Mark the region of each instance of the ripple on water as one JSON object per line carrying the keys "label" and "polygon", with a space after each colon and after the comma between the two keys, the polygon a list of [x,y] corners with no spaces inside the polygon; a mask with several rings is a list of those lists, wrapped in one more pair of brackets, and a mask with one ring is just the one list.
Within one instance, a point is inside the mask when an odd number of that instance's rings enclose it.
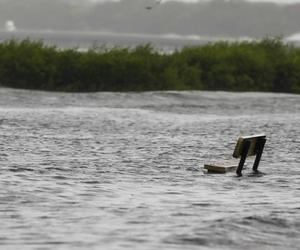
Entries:
{"label": "ripple on water", "polygon": [[[75,94],[32,92],[0,88],[0,221],[0,243],[3,248],[23,249],[28,248],[50,249],[54,247],[63,248],[148,249],[296,249],[300,245],[299,168],[300,114],[298,109],[300,100],[298,95],[246,93],[194,92],[103,93]],[[202,172],[203,162],[230,158],[238,134],[250,134],[265,132],[268,137],[260,168],[264,175],[252,175],[250,158],[243,178],[236,178],[233,173],[222,175],[208,175]]]}

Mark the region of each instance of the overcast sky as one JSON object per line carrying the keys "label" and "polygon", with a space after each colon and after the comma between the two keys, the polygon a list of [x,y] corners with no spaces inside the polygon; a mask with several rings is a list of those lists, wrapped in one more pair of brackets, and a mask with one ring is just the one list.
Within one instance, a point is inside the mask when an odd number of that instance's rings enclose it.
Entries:
{"label": "overcast sky", "polygon": [[[300,2],[300,0],[248,0],[246,1],[255,2],[269,2],[284,3],[295,3]],[[172,0],[174,1],[189,2],[194,2],[205,1],[209,1],[207,0]],[[94,1],[102,1],[100,0],[91,0]],[[171,0],[162,0],[165,1],[173,1]],[[229,1],[231,0],[227,0]]]}
{"label": "overcast sky", "polygon": [[[248,0],[246,1],[253,2],[272,2],[284,4],[293,3],[300,3],[300,0]],[[197,2],[210,1],[208,0],[162,0],[162,2],[172,1],[185,2]],[[113,1],[119,1],[117,0],[86,0],[92,2],[96,2]],[[231,0],[227,0],[229,1]]]}
{"label": "overcast sky", "polygon": [[[155,4],[157,0],[50,0],[0,0],[0,30],[13,31],[31,30],[48,31],[79,31],[92,32],[107,31],[116,33],[161,34],[175,34],[189,36],[230,37],[251,37],[258,38],[268,36],[281,36],[288,37],[300,33],[300,0],[250,0],[246,1],[238,0],[162,0],[165,4]],[[85,5],[90,2],[107,2],[102,4]],[[181,4],[185,2],[194,2],[194,4]]]}

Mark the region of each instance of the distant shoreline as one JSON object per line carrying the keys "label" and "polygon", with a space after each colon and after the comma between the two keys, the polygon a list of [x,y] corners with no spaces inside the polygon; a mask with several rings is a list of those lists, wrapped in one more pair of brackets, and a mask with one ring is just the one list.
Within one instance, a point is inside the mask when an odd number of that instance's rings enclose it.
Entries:
{"label": "distant shoreline", "polygon": [[48,90],[44,90],[17,88],[2,86],[0,84],[0,95],[7,92],[14,92],[19,94],[23,93],[30,92],[43,95],[43,94],[50,95],[64,95],[62,96],[69,95],[95,95],[100,94],[108,95],[115,94],[126,95],[155,94],[175,94],[196,93],[200,93],[212,95],[225,93],[240,96],[254,95],[275,96],[273,95],[280,96],[295,96],[300,97],[299,93],[292,93],[276,92],[254,91],[241,91],[219,90],[163,90],[141,91],[105,91],[83,92],[71,92]]}
{"label": "distant shoreline", "polygon": [[131,48],[117,47],[108,48],[104,47],[96,47],[84,52],[73,49],[62,49],[44,44],[42,41],[24,40],[6,40],[0,44],[0,86],[23,89],[53,91],[74,92],[96,92],[100,91],[119,92],[134,91],[132,92],[171,90],[192,90],[229,91],[238,92],[246,91],[263,92],[300,93],[300,48],[285,43],[279,39],[267,38],[260,41],[250,41],[232,42],[220,41],[197,46],[185,47],[170,54],[161,54],[148,44],[135,46]]}
{"label": "distant shoreline", "polygon": [[[6,41],[11,39],[22,40],[30,38],[33,41],[42,41],[46,45],[54,45],[60,48],[67,49],[77,48],[80,50],[85,50],[95,47],[93,46],[122,47],[132,47],[151,43],[156,49],[161,50],[168,48],[172,50],[180,49],[186,47],[204,45],[208,43],[214,43],[220,41],[237,42],[250,41],[254,41],[256,38],[246,37],[222,37],[208,36],[188,35],[172,34],[174,33],[164,34],[152,34],[130,33],[124,33],[108,31],[95,31],[89,30],[85,31],[69,30],[23,30],[8,31],[4,29],[0,29],[0,42]],[[300,47],[300,40],[285,38],[281,41],[285,43],[292,43],[295,47]]]}
{"label": "distant shoreline", "polygon": [[[74,31],[32,30],[18,30],[14,31],[0,30],[0,36],[3,41],[12,39],[21,40],[29,38],[32,40],[43,41],[44,44],[49,45],[55,45],[60,48],[68,49],[73,48],[77,48],[81,50],[86,50],[95,46],[103,46],[112,47],[116,46],[121,47],[133,47],[138,45],[151,43],[156,49],[161,50],[167,48],[171,50],[179,49],[188,46],[195,46],[201,44],[205,44],[209,42],[217,41],[219,38],[210,37],[190,36],[171,34],[150,34],[128,33],[119,33],[107,31]],[[238,40],[240,39],[235,39],[223,38],[223,40]]]}

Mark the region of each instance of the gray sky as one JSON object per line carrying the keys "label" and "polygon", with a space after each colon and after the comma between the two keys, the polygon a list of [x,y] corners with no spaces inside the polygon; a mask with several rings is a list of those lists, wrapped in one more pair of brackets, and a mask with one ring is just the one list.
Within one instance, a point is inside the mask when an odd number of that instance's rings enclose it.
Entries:
{"label": "gray sky", "polygon": [[[156,5],[156,0],[53,0],[0,0],[0,30],[13,31],[27,30],[50,31],[70,31],[131,33],[160,35],[161,34],[176,34],[184,36],[240,37],[251,37],[258,38],[268,36],[281,36],[288,37],[300,33],[300,0],[247,0],[247,2],[240,0],[216,0],[212,1],[206,0],[162,0],[166,4]],[[89,2],[99,3],[93,6],[82,4]],[[194,4],[181,4],[185,2],[194,2]]]}
{"label": "gray sky", "polygon": [[[300,3],[300,0],[248,0],[246,1],[253,2],[270,2],[283,4],[296,3]],[[183,2],[199,2],[210,1],[208,0],[162,0],[162,2],[172,1]],[[97,2],[114,1],[120,1],[118,0],[84,0],[86,1],[93,2]],[[231,0],[227,0],[229,1]]]}

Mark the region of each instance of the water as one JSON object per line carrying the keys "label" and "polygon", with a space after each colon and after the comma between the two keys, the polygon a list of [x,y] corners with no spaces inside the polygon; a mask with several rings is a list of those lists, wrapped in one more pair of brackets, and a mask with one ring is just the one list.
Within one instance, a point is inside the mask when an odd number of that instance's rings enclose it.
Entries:
{"label": "water", "polygon": [[[299,249],[300,241],[300,125],[300,96],[283,94],[251,93],[195,92],[103,93],[83,94],[46,93],[0,88],[0,222],[0,248],[5,249],[192,249]],[[268,139],[259,169],[266,175],[251,176],[251,160],[242,178],[237,178],[233,172],[223,175],[207,175],[202,170],[204,162],[217,159],[230,159],[237,137],[241,134],[251,134],[265,132]]]}
{"label": "water", "polygon": [[[90,48],[104,47],[108,48],[117,47],[135,47],[142,44],[150,44],[160,51],[170,52],[186,46],[194,46],[220,40],[223,37],[211,37],[189,36],[179,35],[173,34],[155,35],[132,33],[124,33],[89,31],[84,32],[80,31],[40,31],[22,30],[10,32],[11,31],[5,31],[0,29],[0,41],[3,41],[11,39],[17,39],[21,40],[29,37],[33,40],[42,40],[45,44],[54,45],[60,48],[78,48],[83,51],[84,51]],[[231,38],[223,38],[223,40],[235,41],[238,40],[245,40],[246,38],[235,39]]]}

